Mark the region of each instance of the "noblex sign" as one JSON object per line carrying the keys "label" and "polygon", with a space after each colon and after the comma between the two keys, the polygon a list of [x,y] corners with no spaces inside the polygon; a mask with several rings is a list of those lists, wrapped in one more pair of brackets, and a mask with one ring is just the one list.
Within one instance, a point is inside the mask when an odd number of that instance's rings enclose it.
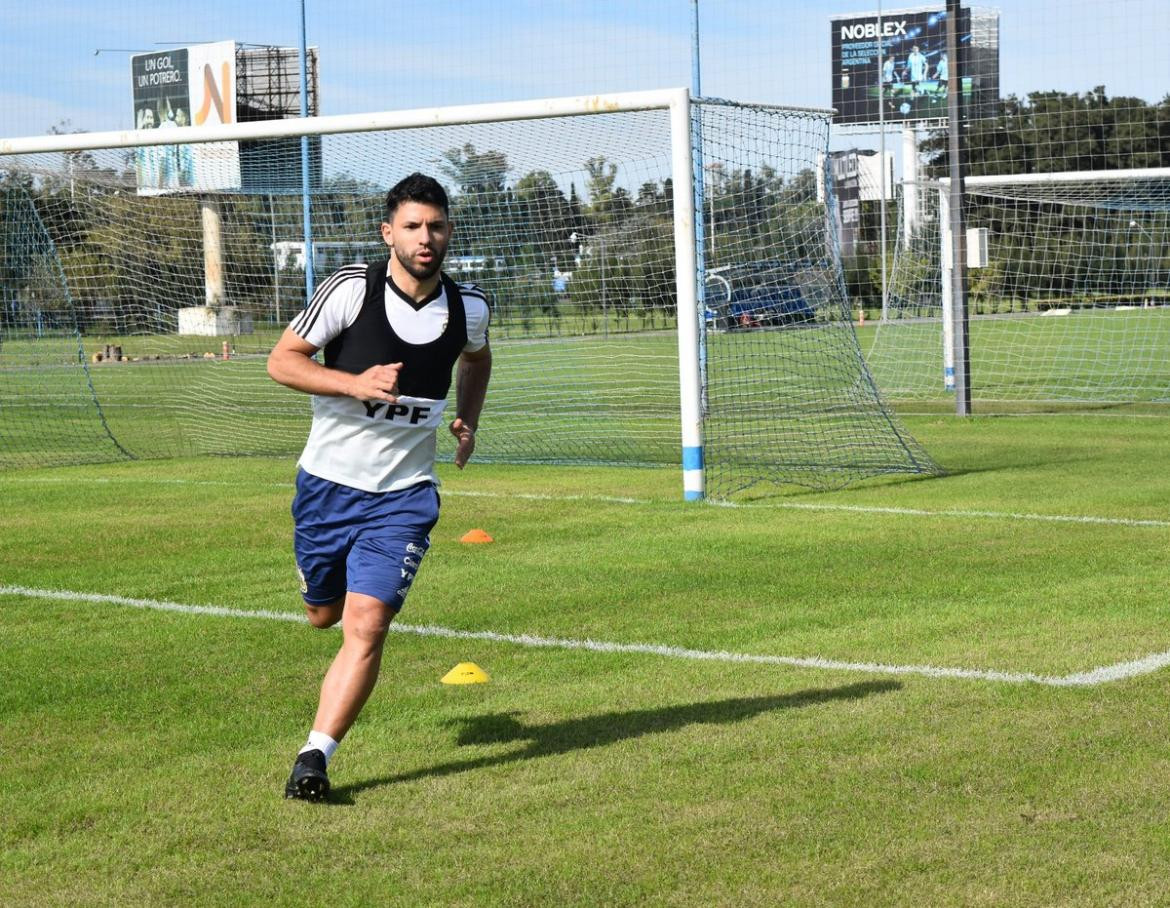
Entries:
{"label": "noblex sign", "polygon": [[947,51],[948,18],[945,9],[918,9],[836,17],[831,19],[832,91],[835,124],[871,125],[945,120],[949,91],[960,91],[968,116],[977,116],[983,105],[996,101],[998,94],[998,12],[963,8],[958,21],[959,61],[950,60]]}

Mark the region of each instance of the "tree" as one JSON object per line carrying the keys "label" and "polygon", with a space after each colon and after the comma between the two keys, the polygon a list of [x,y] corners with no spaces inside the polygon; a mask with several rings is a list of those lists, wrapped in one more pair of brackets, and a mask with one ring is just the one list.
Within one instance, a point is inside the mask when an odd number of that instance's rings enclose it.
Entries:
{"label": "tree", "polygon": [[23,328],[23,310],[30,285],[35,283],[35,261],[49,251],[49,238],[41,226],[31,201],[34,185],[31,175],[20,171],[4,171],[0,176],[0,326],[10,332]]}
{"label": "tree", "polygon": [[627,215],[634,205],[626,189],[616,186],[617,166],[609,161],[603,156],[596,156],[588,159],[584,164],[588,175],[586,183],[589,200],[588,215],[595,228],[600,228],[602,224],[617,222]]}
{"label": "tree", "polygon": [[551,265],[554,258],[561,263],[570,261],[575,250],[571,238],[578,226],[570,203],[550,173],[545,170],[537,170],[527,174],[516,183],[513,192],[515,200],[519,243],[523,249],[533,250],[532,255],[544,260],[532,263],[543,268]]}
{"label": "tree", "polygon": [[460,148],[451,148],[443,154],[445,163],[440,166],[441,172],[455,184],[456,192],[451,201],[452,219],[458,224],[450,246],[454,255],[495,255],[499,249],[499,237],[505,234],[514,221],[505,180],[509,169],[505,153],[491,150],[479,153],[473,144],[467,143]]}
{"label": "tree", "polygon": [[[1108,97],[1104,85],[1082,94],[1053,91],[1033,91],[1022,99],[1012,94],[1000,100],[993,116],[966,121],[968,175],[1064,172],[1170,166],[1170,96],[1155,106],[1135,97]],[[921,147],[927,161],[927,174],[936,177],[945,176],[947,168],[947,130],[934,130]]]}
{"label": "tree", "polygon": [[[1022,98],[1012,95],[1000,100],[993,116],[966,122],[968,172],[970,176],[1112,171],[1120,169],[1170,166],[1170,95],[1154,106],[1136,97],[1109,97],[1103,85],[1081,94],[1056,91],[1035,91]],[[984,306],[999,305],[992,296],[1040,304],[1053,298],[1086,300],[1099,293],[1133,294],[1133,272],[1117,263],[1127,262],[1132,236],[1124,229],[1129,216],[1086,205],[1060,204],[1022,195],[1008,204],[969,192],[968,223],[988,227],[995,238],[1000,267],[992,277],[984,275],[981,290]],[[947,132],[935,131],[923,145],[929,176],[944,176],[947,170]]]}

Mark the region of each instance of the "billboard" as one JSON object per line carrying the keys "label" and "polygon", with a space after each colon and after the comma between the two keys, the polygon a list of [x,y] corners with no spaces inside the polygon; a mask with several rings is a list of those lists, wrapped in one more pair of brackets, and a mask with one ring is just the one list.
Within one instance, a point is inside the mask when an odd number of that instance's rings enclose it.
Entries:
{"label": "billboard", "polygon": [[948,92],[959,90],[966,116],[980,116],[998,100],[998,12],[961,8],[958,26],[959,61],[949,61],[947,50],[948,15],[945,9],[886,10],[880,17],[875,13],[831,18],[832,94],[835,124],[871,125],[945,120],[948,114]]}
{"label": "billboard", "polygon": [[842,257],[848,258],[854,255],[856,251],[861,216],[860,169],[858,150],[833,152],[829,155],[830,173],[837,210],[838,241]]}
{"label": "billboard", "polygon": [[[136,55],[131,60],[135,128],[167,130],[187,126],[211,126],[236,122],[235,69],[235,42],[228,41]],[[187,190],[211,191],[237,188],[241,182],[237,142],[218,142],[193,145],[161,145],[135,149],[135,162],[139,194],[159,194]]]}

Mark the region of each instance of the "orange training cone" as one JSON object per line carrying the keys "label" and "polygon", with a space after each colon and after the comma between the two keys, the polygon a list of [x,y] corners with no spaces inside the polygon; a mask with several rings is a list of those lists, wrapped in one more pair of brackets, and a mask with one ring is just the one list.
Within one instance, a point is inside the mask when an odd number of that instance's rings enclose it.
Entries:
{"label": "orange training cone", "polygon": [[460,542],[473,544],[490,543],[494,541],[492,536],[481,529],[476,528],[469,531],[460,538]]}

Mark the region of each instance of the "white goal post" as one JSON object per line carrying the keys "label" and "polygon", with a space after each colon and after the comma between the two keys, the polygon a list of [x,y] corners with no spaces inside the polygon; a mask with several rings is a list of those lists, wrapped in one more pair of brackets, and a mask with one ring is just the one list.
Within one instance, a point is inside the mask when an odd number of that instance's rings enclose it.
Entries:
{"label": "white goal post", "polygon": [[[1170,361],[1170,276],[1166,273],[1170,240],[1170,167],[970,176],[964,179],[969,274],[968,287],[972,395],[988,403],[1162,403],[1170,399],[1166,362]],[[952,241],[948,208],[950,180],[944,178],[916,184],[917,211],[909,212],[911,193],[903,193],[903,220],[914,225],[907,242],[899,246],[891,280],[889,317],[880,324],[869,362],[890,398],[929,398],[953,392],[955,306],[950,279]]]}
{"label": "white goal post", "polygon": [[[1170,168],[1145,168],[1104,171],[1086,171],[970,176],[963,179],[966,194],[978,198],[1083,205],[1098,205],[1116,192],[1119,187],[1158,184],[1170,187]],[[938,203],[940,238],[940,260],[942,264],[942,297],[944,380],[946,392],[954,392],[954,326],[957,315],[952,296],[952,239],[949,203],[950,178],[942,177],[936,183]],[[986,266],[982,258],[974,259],[976,231],[981,232],[980,240],[986,244],[988,227],[970,226],[967,232],[967,248],[968,268]],[[1157,195],[1165,195],[1164,187]]]}
{"label": "white goal post", "polygon": [[[693,171],[690,96],[686,88],[458,106],[415,110],[263,121],[207,127],[184,127],[163,131],[116,131],[0,140],[0,155],[140,147],[146,145],[177,145],[407,129],[437,125],[467,124],[662,109],[669,110],[672,154],[671,175],[675,186],[690,186]],[[678,193],[674,200],[674,235],[677,296],[681,438],[685,499],[694,501],[704,497],[699,328],[694,221],[694,196],[690,193]]]}

